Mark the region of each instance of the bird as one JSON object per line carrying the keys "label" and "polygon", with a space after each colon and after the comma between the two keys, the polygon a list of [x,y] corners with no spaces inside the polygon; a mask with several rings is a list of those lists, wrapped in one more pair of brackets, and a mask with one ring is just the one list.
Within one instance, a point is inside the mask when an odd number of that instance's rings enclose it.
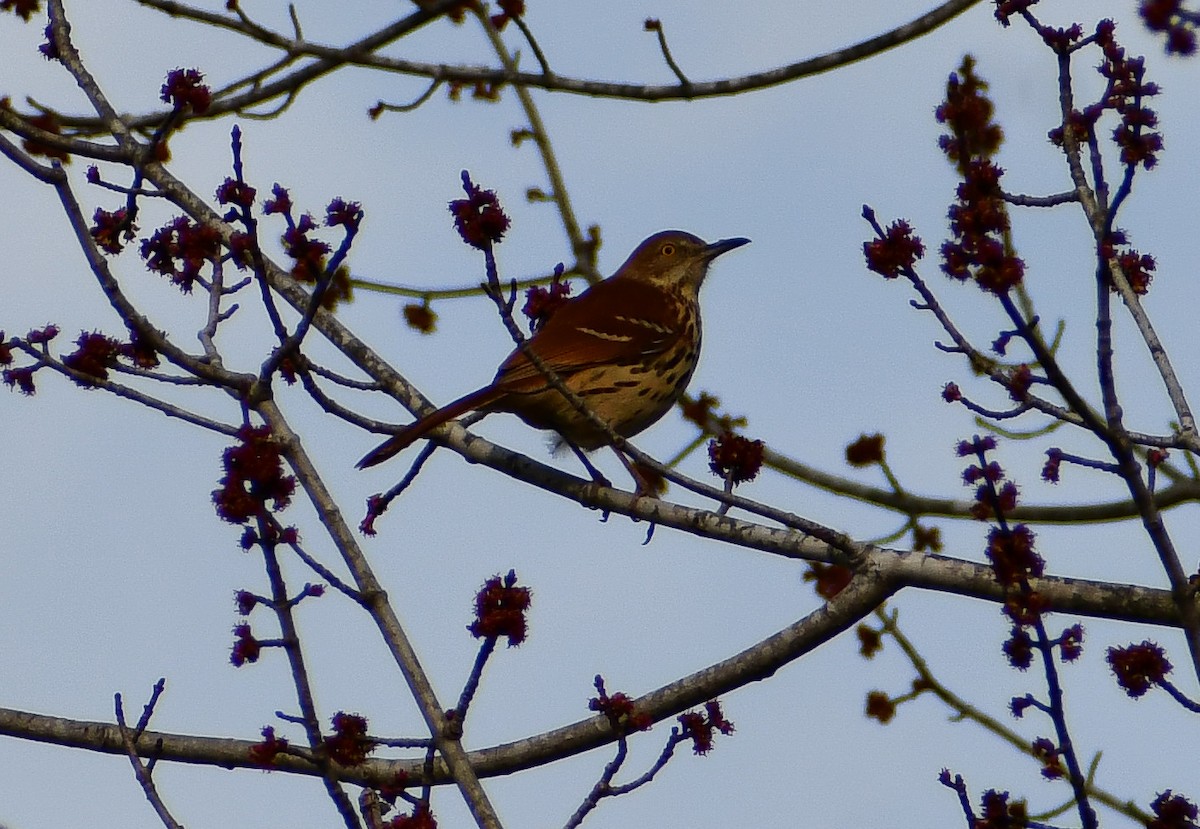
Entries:
{"label": "bird", "polygon": [[[583,401],[587,409],[623,438],[632,437],[659,420],[682,396],[698,363],[702,336],[699,291],[715,258],[751,241],[740,236],[709,243],[686,231],[669,230],[655,233],[641,243],[615,273],[560,305],[528,339],[524,347]],[[357,463],[360,470],[385,462],[444,423],[473,411],[513,413],[533,428],[555,431],[579,456],[594,476],[598,475],[582,453],[612,444],[609,435],[578,410],[519,346],[501,364],[492,382],[422,417],[385,440]],[[643,487],[627,458],[618,451],[618,456]]]}

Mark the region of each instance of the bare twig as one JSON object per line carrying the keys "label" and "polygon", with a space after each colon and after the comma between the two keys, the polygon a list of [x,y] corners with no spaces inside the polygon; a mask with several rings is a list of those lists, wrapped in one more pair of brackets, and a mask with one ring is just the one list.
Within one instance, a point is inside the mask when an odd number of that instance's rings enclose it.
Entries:
{"label": "bare twig", "polygon": [[345,522],[332,496],[304,450],[301,441],[272,401],[264,400],[258,409],[271,427],[272,433],[285,449],[285,455],[354,577],[356,588],[362,596],[362,603],[378,626],[420,709],[439,752],[448,765],[467,804],[481,829],[499,829],[500,822],[458,738],[453,736],[447,726],[444,710],[396,614],[350,528]]}
{"label": "bare twig", "polygon": [[[903,632],[899,626],[896,612],[877,607],[875,614],[882,624],[882,631],[891,636],[915,670],[923,687],[926,688],[954,712],[955,718],[974,722],[1010,745],[1023,755],[1032,756],[1031,740],[967,701],[949,689],[935,673],[913,643]],[[1148,823],[1153,817],[1135,806],[1130,798],[1122,798],[1097,786],[1094,781],[1089,779],[1088,792],[1090,797],[1114,810],[1143,823]]]}
{"label": "bare twig", "polygon": [[219,434],[230,436],[236,435],[239,427],[202,416],[167,401],[159,399],[128,386],[73,370],[61,362],[19,341],[16,346],[34,358],[41,364],[87,387],[106,391],[116,396],[135,402],[166,415]]}
{"label": "bare twig", "polygon": [[299,721],[305,730],[309,746],[317,756],[326,790],[348,829],[359,829],[358,819],[349,795],[333,770],[333,766],[320,750],[324,741],[294,613],[294,605],[290,598],[277,555],[274,534],[268,531],[268,518],[259,518],[258,539],[271,589],[271,607],[280,625],[281,643],[287,657],[301,714]]}
{"label": "bare twig", "polygon": [[[550,183],[551,196],[558,210],[577,262],[573,269],[582,273],[593,283],[598,277],[596,270],[596,245],[593,239],[585,239],[580,229],[558,161],[538,109],[525,85],[515,81],[513,85],[523,110],[529,122],[529,131],[535,141]],[[499,34],[481,9],[476,9],[476,17],[484,30],[495,53],[506,70],[516,73],[516,64]]]}
{"label": "bare twig", "polygon": [[[686,90],[680,84],[656,85],[596,81],[512,70],[426,63],[382,56],[374,52],[420,26],[462,0],[444,0],[345,47],[324,46],[275,34],[264,35],[251,32],[224,15],[216,24],[293,54],[308,55],[319,60],[269,84],[260,81],[250,92],[221,101],[216,101],[204,118],[218,117],[291,92],[341,67],[355,65],[469,85],[477,83],[495,86],[506,84],[597,97],[607,97],[641,101],[657,101],[726,96],[767,88],[820,74],[866,59],[924,36],[978,4],[981,0],[949,0],[931,11],[893,29],[853,45],[776,68],[741,76],[691,84]],[[179,16],[209,22],[196,9],[164,0],[137,0],[153,8],[171,6]],[[62,124],[86,131],[98,128],[92,119],[62,115]],[[130,126],[143,127],[162,118],[161,114],[146,114],[129,119]]]}
{"label": "bare twig", "polygon": [[460,724],[465,720],[471,703],[478,688],[483,671],[495,648],[497,637],[493,636],[487,636],[482,640],[470,673],[455,707],[455,713]]}
{"label": "bare twig", "polygon": [[408,104],[390,104],[381,100],[371,109],[372,118],[383,112],[405,113],[414,111],[431,99],[436,90],[442,85],[443,81],[439,80],[433,80],[424,92]]}
{"label": "bare twig", "polygon": [[652,31],[656,34],[659,46],[665,62],[679,81],[681,88],[690,89],[692,85],[674,59],[668,46],[663,25],[659,19],[646,20],[645,29]]}
{"label": "bare twig", "polygon": [[123,748],[132,766],[145,795],[160,820],[167,829],[184,829],[173,817],[160,796],[153,780],[150,768],[142,762],[135,743],[139,740],[144,732],[156,702],[165,686],[164,680],[160,679],[156,685],[151,699],[147,704],[136,728],[131,730],[126,724],[121,695],[115,693],[114,700],[115,714]]}
{"label": "bare twig", "polygon": [[518,15],[512,18],[512,22],[519,28],[534,53],[535,57],[544,76],[551,77],[555,74],[550,67],[547,59],[537,40],[532,33],[522,15]]}

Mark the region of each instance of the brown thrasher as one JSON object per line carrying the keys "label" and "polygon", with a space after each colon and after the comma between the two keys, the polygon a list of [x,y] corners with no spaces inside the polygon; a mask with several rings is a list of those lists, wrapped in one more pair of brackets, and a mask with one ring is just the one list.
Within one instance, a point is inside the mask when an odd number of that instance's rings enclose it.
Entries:
{"label": "brown thrasher", "polygon": [[[709,244],[688,232],[662,231],[643,241],[614,275],[562,304],[528,340],[526,347],[620,437],[632,437],[660,419],[682,395],[698,362],[701,340],[701,320],[697,295],[712,261],[721,254],[750,242],[744,238],[731,238]],[[514,413],[532,427],[557,431],[571,447],[589,451],[611,443],[607,435],[574,407],[519,347],[504,360],[491,383],[423,417],[383,442],[357,463],[359,469],[384,462],[437,427],[470,411]]]}

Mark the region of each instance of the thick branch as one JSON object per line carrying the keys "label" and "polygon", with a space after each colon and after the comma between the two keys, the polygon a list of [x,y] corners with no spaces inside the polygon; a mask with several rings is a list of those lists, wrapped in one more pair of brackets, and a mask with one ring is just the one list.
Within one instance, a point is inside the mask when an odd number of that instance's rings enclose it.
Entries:
{"label": "thick branch", "polygon": [[[881,602],[905,585],[939,589],[1002,603],[1004,596],[988,566],[936,556],[875,549],[861,575],[831,602],[743,652],[635,699],[635,707],[661,722],[701,702],[766,677],[818,647],[869,614]],[[1169,591],[1053,577],[1031,580],[1031,587],[1047,598],[1056,611],[1177,627],[1179,614]],[[465,760],[479,777],[495,776],[537,766],[611,742],[615,737],[605,717],[597,716],[525,739],[465,754]],[[0,708],[0,735],[118,754],[126,753],[118,728],[110,723],[78,721]],[[260,769],[248,757],[256,742],[146,731],[137,742],[139,755],[177,762]],[[351,769],[336,768],[339,780],[377,786],[393,782],[398,771],[405,771],[413,781],[425,780],[424,758],[411,760],[372,760]],[[277,755],[274,770],[320,776],[323,771],[316,765],[292,754]],[[445,784],[454,780],[443,763],[435,763],[433,782]]]}

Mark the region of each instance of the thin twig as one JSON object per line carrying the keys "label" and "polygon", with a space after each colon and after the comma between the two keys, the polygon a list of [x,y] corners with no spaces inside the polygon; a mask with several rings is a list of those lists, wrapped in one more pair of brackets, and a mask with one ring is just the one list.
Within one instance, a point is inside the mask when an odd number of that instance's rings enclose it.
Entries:
{"label": "thin twig", "polygon": [[133,401],[170,417],[175,418],[216,433],[232,437],[238,433],[239,426],[220,422],[200,415],[168,402],[151,396],[128,386],[73,370],[57,360],[18,340],[17,347],[35,358],[41,364],[86,387],[106,391],[116,396]]}
{"label": "thin twig", "polygon": [[[564,178],[539,110],[525,85],[518,82],[512,82],[518,99],[529,122],[529,130],[536,144],[549,180],[552,198],[558,210],[576,261],[574,269],[580,271],[593,283],[598,277],[595,264],[596,246],[594,239],[585,239],[580,229]],[[475,15],[488,38],[493,50],[506,70],[516,73],[516,64],[499,34],[482,8],[476,7]]]}
{"label": "thin twig", "polygon": [[549,77],[553,77],[555,73],[551,69],[548,61],[536,38],[534,36],[525,21],[522,15],[518,15],[510,19],[517,26],[522,33],[529,44],[534,54],[536,60],[544,76]]}
{"label": "thin twig", "polygon": [[[899,625],[896,611],[889,612],[882,608],[877,608],[875,614],[882,624],[883,631],[892,637],[910,663],[924,686],[954,712],[955,718],[974,722],[1010,745],[1023,755],[1032,756],[1030,740],[950,690],[934,672],[911,640],[904,634]],[[1094,781],[1089,781],[1088,792],[1093,799],[1135,820],[1146,823],[1153,817],[1137,808],[1129,798],[1122,798],[1095,785]]]}
{"label": "thin twig", "polygon": [[692,84],[682,71],[673,57],[669,48],[661,20],[646,21],[646,29],[652,31],[656,34],[658,43],[664,60],[680,82],[681,88],[690,89]]}
{"label": "thin twig", "polygon": [[[273,436],[284,447],[288,461],[352,574],[364,606],[378,626],[422,713],[438,751],[449,767],[463,797],[481,829],[500,829],[500,822],[458,738],[450,735],[444,711],[408,637],[354,535],[304,449],[299,437],[291,428],[273,401],[264,399],[259,405],[258,410],[271,427]],[[327,314],[318,314],[318,327],[326,321]]]}
{"label": "thin twig", "polygon": [[324,742],[309,676],[294,615],[294,605],[289,599],[288,591],[276,552],[276,543],[270,539],[274,537],[268,530],[271,518],[261,516],[258,535],[260,548],[271,589],[271,607],[280,625],[280,640],[287,657],[301,715],[300,721],[305,730],[309,746],[314,752],[322,768],[322,775],[326,790],[348,829],[359,829],[358,820],[348,793],[333,772],[331,764],[320,751]]}
{"label": "thin twig", "polygon": [[605,766],[599,778],[581,804],[571,816],[564,825],[565,829],[574,829],[582,824],[583,820],[597,807],[602,799],[611,794],[611,782],[626,760],[628,755],[627,738],[622,734],[617,740],[617,750],[614,756]]}
{"label": "thin twig", "polygon": [[470,673],[455,707],[456,718],[460,724],[465,720],[471,703],[478,688],[483,671],[488,661],[494,652],[497,640],[496,636],[487,636],[482,640]]}
{"label": "thin twig", "polygon": [[[224,15],[216,24],[293,54],[306,55],[320,60],[273,82],[260,84],[249,93],[215,102],[203,118],[215,118],[295,90],[348,64],[472,85],[478,83],[494,86],[505,84],[597,97],[607,97],[639,101],[658,101],[727,96],[771,87],[830,71],[857,62],[915,40],[947,23],[981,0],[949,0],[929,12],[888,31],[845,48],[764,71],[705,82],[694,82],[686,89],[679,84],[657,85],[596,81],[499,68],[482,68],[405,60],[376,54],[378,50],[462,0],[441,0],[436,5],[346,46],[338,47],[302,42],[277,34],[258,36],[245,30]],[[198,10],[165,0],[136,0],[154,8],[172,7],[178,15],[209,22]],[[63,115],[62,123],[85,132],[100,126],[91,119]],[[143,127],[163,118],[153,113],[129,118],[130,126]]]}
{"label": "thin twig", "polygon": [[136,729],[130,729],[126,722],[120,693],[114,695],[115,714],[122,743],[144,794],[166,829],[183,829],[182,825],[175,820],[159,794],[149,769],[142,762],[136,746],[136,741],[144,731],[154,704],[160,695],[164,680],[160,679]]}
{"label": "thin twig", "polygon": [[[456,287],[436,288],[429,288],[389,283],[361,277],[355,277],[350,280],[350,285],[354,288],[430,301],[460,298],[472,298],[484,294],[484,289],[478,281]],[[520,279],[515,282],[518,289],[549,284],[557,278],[555,272],[542,275]],[[583,275],[581,271],[574,269],[568,269],[563,272],[563,276]]]}
{"label": "thin twig", "polygon": [[392,104],[379,100],[371,112],[374,118],[378,113],[387,112],[405,113],[414,111],[431,99],[434,93],[444,83],[439,79],[434,79],[424,92],[411,102],[407,104]]}

